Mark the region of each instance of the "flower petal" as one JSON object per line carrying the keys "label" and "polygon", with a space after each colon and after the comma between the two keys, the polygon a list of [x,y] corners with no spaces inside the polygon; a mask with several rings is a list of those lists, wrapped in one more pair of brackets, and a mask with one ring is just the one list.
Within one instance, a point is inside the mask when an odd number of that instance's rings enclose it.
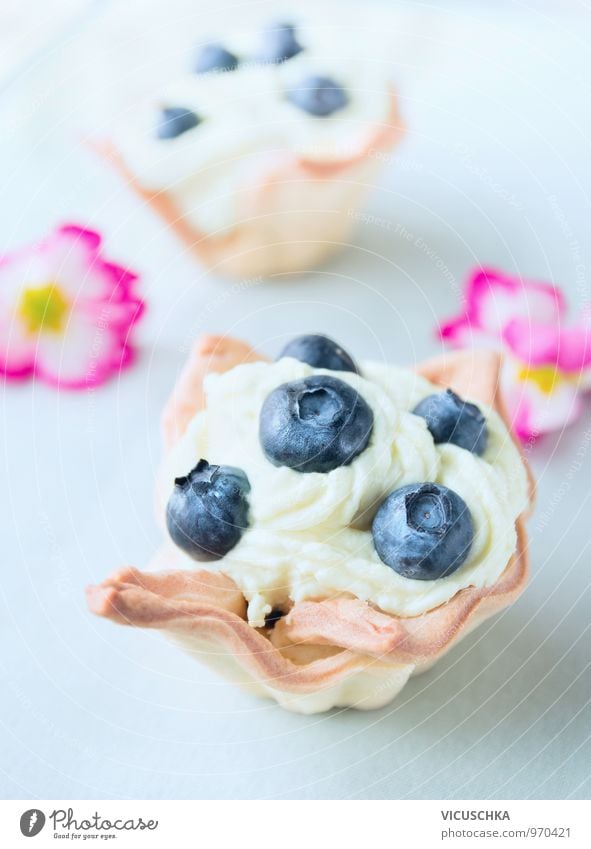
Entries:
{"label": "flower petal", "polygon": [[30,376],[34,372],[35,356],[35,339],[30,337],[25,331],[23,326],[9,315],[0,315],[0,375],[13,379],[22,379]]}
{"label": "flower petal", "polygon": [[40,337],[36,354],[37,367],[36,372],[38,376],[53,384],[64,388],[81,389],[97,386],[132,362],[134,352],[128,343],[126,333],[106,322],[97,321],[95,316],[85,315],[82,311],[73,314],[63,335]]}
{"label": "flower petal", "polygon": [[591,325],[585,320],[569,327],[563,327],[557,324],[532,323],[522,318],[515,318],[508,323],[503,332],[504,341],[514,355],[518,358],[532,366],[552,365],[565,372],[577,372],[591,365]]}
{"label": "flower petal", "polygon": [[507,323],[517,316],[538,322],[557,322],[565,309],[564,299],[559,289],[547,283],[524,280],[519,277],[507,275],[493,269],[477,269],[468,279],[465,291],[465,308],[463,313],[441,325],[440,334],[443,338],[454,341],[469,328],[478,329],[494,337],[500,336]]}

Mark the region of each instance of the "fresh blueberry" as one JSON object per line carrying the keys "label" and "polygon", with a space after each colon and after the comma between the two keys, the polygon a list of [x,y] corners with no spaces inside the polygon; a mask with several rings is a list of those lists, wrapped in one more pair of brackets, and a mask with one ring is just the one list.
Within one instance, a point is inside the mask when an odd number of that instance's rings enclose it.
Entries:
{"label": "fresh blueberry", "polygon": [[196,560],[207,561],[220,559],[238,543],[244,530],[248,525],[248,502],[247,495],[250,490],[248,478],[242,470],[233,467],[212,465],[202,458],[188,475],[176,479],[174,489],[167,506],[166,517],[168,531],[174,543]]}
{"label": "fresh blueberry", "polygon": [[292,58],[301,52],[303,48],[297,40],[294,25],[287,23],[278,23],[269,27],[264,31],[262,45],[256,57],[260,62],[275,64],[281,63]]}
{"label": "fresh blueberry", "polygon": [[273,608],[272,611],[265,616],[265,628],[274,628],[277,623],[285,614],[281,609],[277,608]]}
{"label": "fresh blueberry", "polygon": [[298,337],[287,344],[283,349],[278,358],[290,357],[306,363],[316,368],[322,368],[335,371],[345,371],[359,373],[357,366],[349,354],[339,345],[327,336],[310,334]]}
{"label": "fresh blueberry", "polygon": [[287,100],[304,111],[318,117],[326,117],[343,108],[348,104],[349,98],[344,88],[330,77],[313,75],[302,79],[298,85],[288,89],[286,96]]}
{"label": "fresh blueberry", "polygon": [[175,138],[199,125],[201,119],[192,111],[184,107],[166,107],[161,110],[156,131],[158,138],[163,140]]}
{"label": "fresh blueberry", "polygon": [[286,466],[303,473],[318,472],[325,473],[348,464],[367,447],[373,428],[373,413],[364,399],[348,383],[327,375],[314,375],[303,379],[283,384],[272,391],[265,401],[260,414],[259,435],[264,454],[276,466]]}
{"label": "fresh blueberry", "polygon": [[238,66],[239,62],[237,57],[225,48],[222,44],[216,43],[211,43],[203,46],[198,53],[194,69],[195,73],[199,74],[214,71],[234,71]]}
{"label": "fresh blueberry", "polygon": [[404,486],[391,493],[381,505],[373,521],[372,530],[375,549],[383,562],[404,577],[416,580],[435,580],[452,574],[465,562],[473,542],[474,528],[470,512],[466,504],[458,494],[442,485],[429,482]]}
{"label": "fresh blueberry", "polygon": [[485,418],[480,410],[476,405],[464,401],[450,389],[446,391],[428,396],[424,399],[414,408],[413,413],[424,418],[436,444],[449,442],[480,456],[485,452],[488,440],[488,430]]}

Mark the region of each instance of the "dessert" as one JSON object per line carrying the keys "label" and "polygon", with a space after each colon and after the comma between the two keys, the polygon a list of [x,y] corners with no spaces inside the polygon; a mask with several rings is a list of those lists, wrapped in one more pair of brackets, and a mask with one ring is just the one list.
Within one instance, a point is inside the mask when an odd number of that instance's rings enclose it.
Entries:
{"label": "dessert", "polygon": [[427,668],[468,631],[515,599],[525,585],[528,569],[524,520],[532,504],[533,487],[524,461],[505,424],[497,387],[500,359],[492,352],[457,353],[427,362],[414,371],[373,362],[355,363],[349,354],[326,337],[308,336],[295,341],[272,363],[239,341],[210,336],[197,346],[163,415],[168,450],[158,485],[159,512],[168,531],[155,574],[126,569],[87,593],[91,610],[116,622],[161,630],[239,684],[294,711],[317,712],[336,706],[375,708],[390,702],[411,676]]}
{"label": "dessert", "polygon": [[356,36],[340,44],[333,29],[277,22],[262,33],[230,33],[224,41],[201,45],[187,65],[185,74],[143,103],[135,105],[101,148],[139,195],[146,200],[205,265],[230,276],[264,275],[311,268],[344,243],[355,220],[353,215],[389,151],[404,133],[395,93]]}

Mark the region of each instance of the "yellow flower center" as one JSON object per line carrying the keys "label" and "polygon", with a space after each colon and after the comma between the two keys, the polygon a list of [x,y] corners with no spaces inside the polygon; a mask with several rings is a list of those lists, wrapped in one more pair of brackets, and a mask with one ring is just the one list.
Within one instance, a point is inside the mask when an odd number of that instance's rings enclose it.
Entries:
{"label": "yellow flower center", "polygon": [[58,333],[63,330],[69,309],[68,301],[58,286],[54,283],[49,283],[41,287],[25,289],[22,294],[17,309],[18,316],[24,323],[28,332],[32,334],[40,332]]}
{"label": "yellow flower center", "polygon": [[525,381],[529,380],[535,383],[541,391],[546,394],[551,394],[565,380],[565,376],[553,366],[548,365],[531,368],[526,366],[521,368],[518,375],[520,380]]}

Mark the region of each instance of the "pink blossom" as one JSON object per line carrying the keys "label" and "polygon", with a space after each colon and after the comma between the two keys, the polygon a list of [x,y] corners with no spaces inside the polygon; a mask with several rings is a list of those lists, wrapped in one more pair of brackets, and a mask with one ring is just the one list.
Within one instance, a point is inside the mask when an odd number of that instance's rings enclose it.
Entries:
{"label": "pink blossom", "polygon": [[493,348],[504,352],[503,393],[515,433],[524,441],[532,440],[543,433],[565,427],[576,419],[581,409],[581,393],[590,385],[591,369],[591,312],[583,311],[577,321],[569,323],[566,318],[567,304],[561,291],[551,284],[526,280],[491,269],[476,269],[468,278],[465,288],[464,310],[456,317],[442,324],[439,329],[440,337],[456,348],[473,347]]}
{"label": "pink blossom", "polygon": [[125,268],[104,259],[101,254],[101,236],[96,232],[74,225],[63,225],[40,242],[0,258],[0,373],[10,380],[21,380],[34,376],[59,388],[82,389],[97,386],[133,362],[136,352],[131,343],[133,327],[143,313],[144,303],[132,292],[138,276]]}

